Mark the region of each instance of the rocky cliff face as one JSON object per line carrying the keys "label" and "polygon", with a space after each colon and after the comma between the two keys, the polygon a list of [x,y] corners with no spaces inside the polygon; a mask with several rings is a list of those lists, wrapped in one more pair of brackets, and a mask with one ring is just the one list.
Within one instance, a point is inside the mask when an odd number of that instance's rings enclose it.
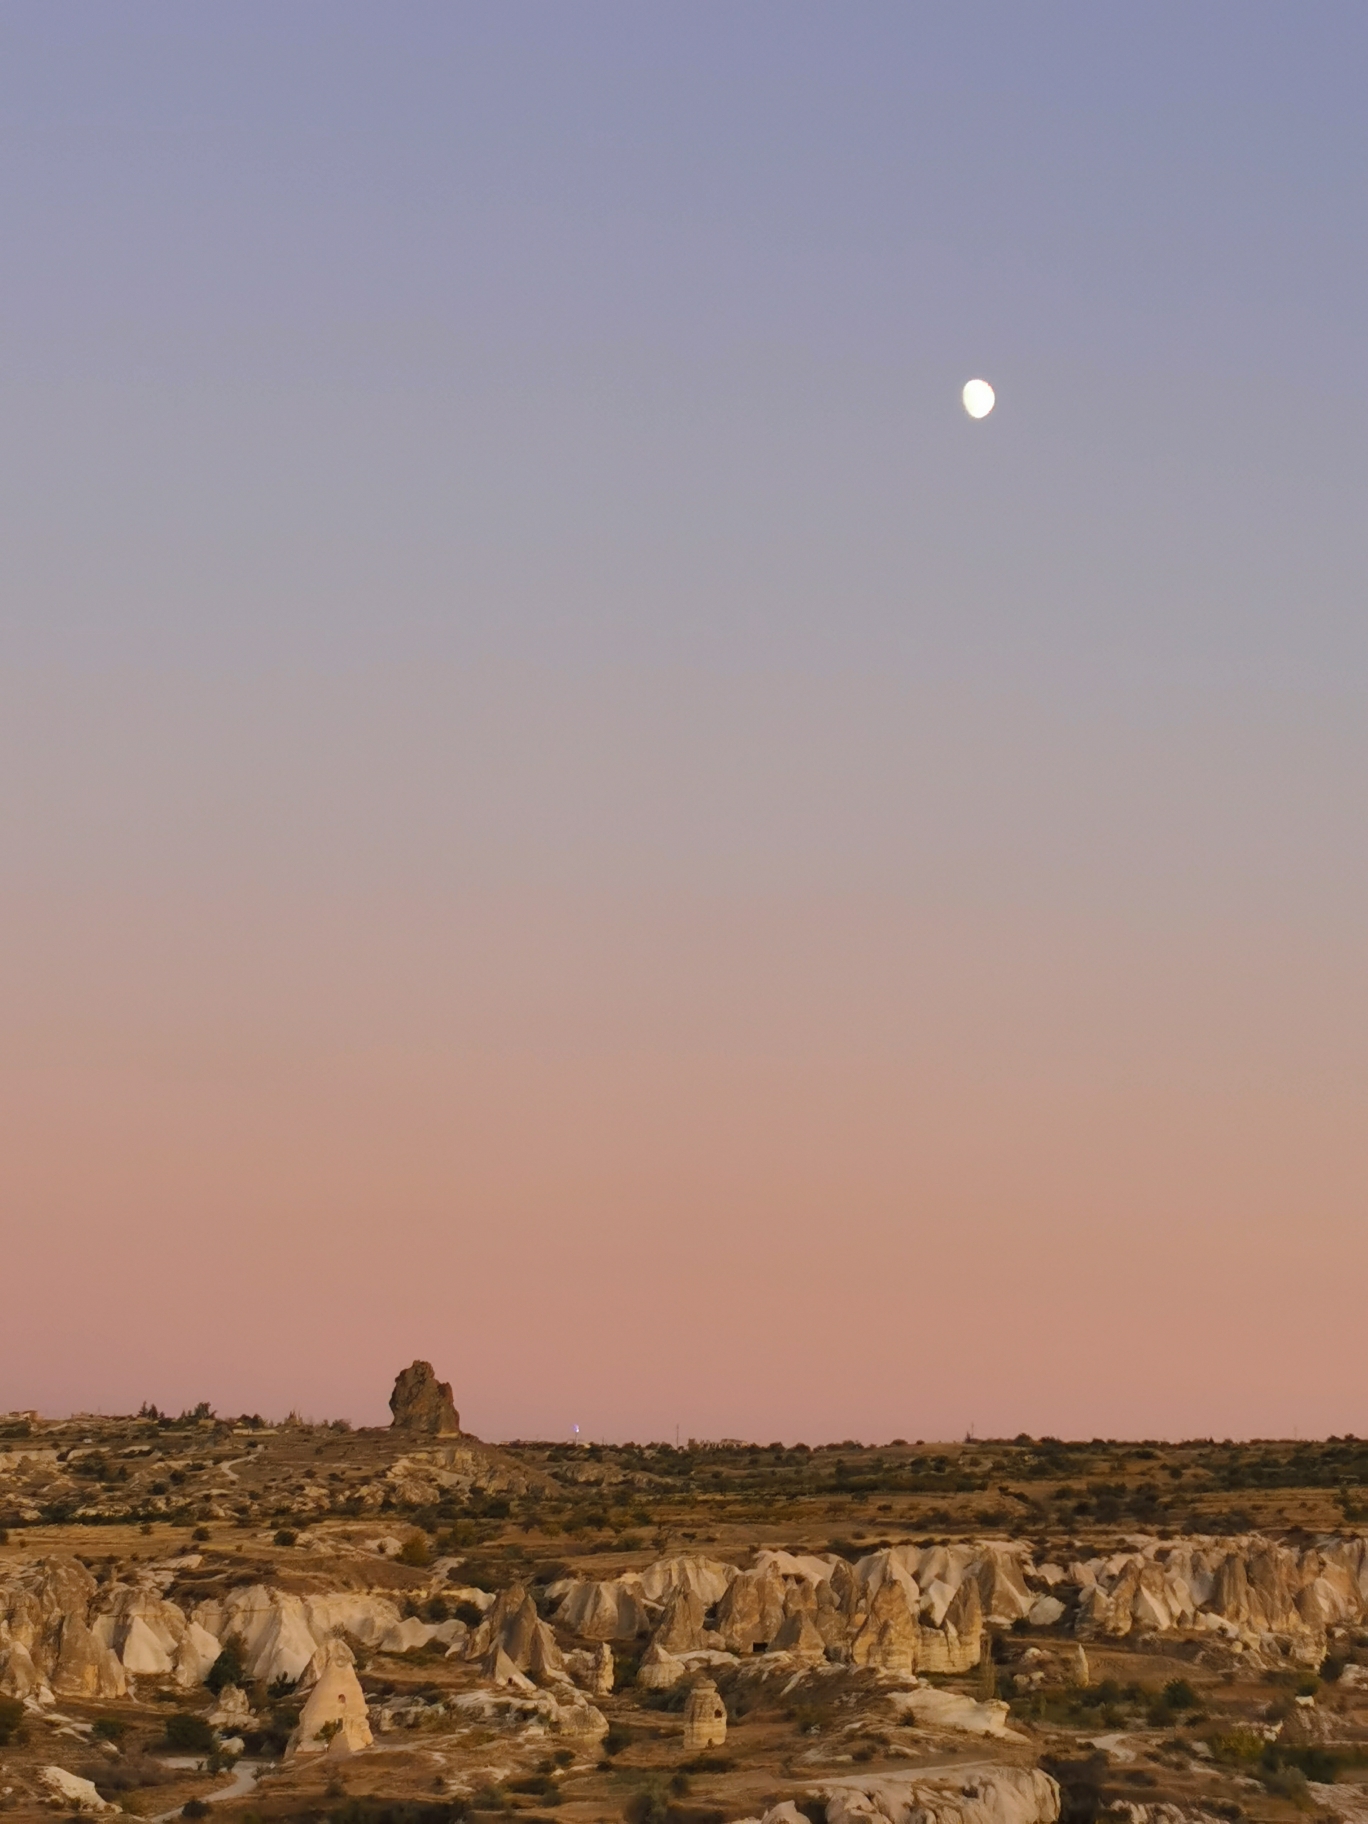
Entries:
{"label": "rocky cliff face", "polygon": [[1248,1650],[1281,1650],[1312,1665],[1323,1656],[1328,1629],[1360,1624],[1368,1613],[1368,1541],[1359,1536],[1326,1538],[1304,1547],[1281,1543],[1253,1534],[1230,1538],[1136,1539],[1131,1550],[1070,1565],[1067,1578],[1080,1590],[1074,1627],[1079,1636],[1201,1631],[1222,1636]]}
{"label": "rocky cliff face", "polygon": [[1219,1639],[1252,1661],[1319,1663],[1335,1630],[1358,1629],[1368,1620],[1368,1539],[1330,1536],[1304,1546],[1247,1534],[1231,1538],[1133,1539],[1125,1551],[1068,1565],[1037,1564],[1027,1543],[998,1541],[884,1548],[859,1560],[762,1550],[747,1569],[699,1556],[676,1556],[609,1580],[566,1579],[545,1589],[549,1617],[521,1584],[479,1599],[487,1609],[480,1622],[406,1620],[390,1596],[356,1587],[299,1594],[258,1583],[182,1606],[167,1595],[177,1573],[168,1566],[133,1566],[99,1584],[76,1558],[56,1555],[22,1566],[0,1583],[0,1694],[47,1702],[63,1695],[99,1700],[123,1697],[136,1677],[192,1688],[202,1685],[224,1644],[236,1643],[248,1678],[299,1680],[333,1642],[397,1653],[438,1644],[495,1677],[601,1687],[612,1675],[612,1654],[583,1645],[651,1636],[643,1684],[673,1684],[695,1657],[786,1656],[797,1667],[832,1661],[899,1674],[963,1672],[980,1662],[986,1632],[1025,1618],[1087,1637],[1185,1633]]}

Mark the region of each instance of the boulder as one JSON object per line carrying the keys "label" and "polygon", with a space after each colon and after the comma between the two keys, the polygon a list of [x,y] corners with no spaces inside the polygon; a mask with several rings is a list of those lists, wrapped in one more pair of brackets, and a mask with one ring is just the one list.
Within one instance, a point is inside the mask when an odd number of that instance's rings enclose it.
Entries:
{"label": "boulder", "polygon": [[1014,1733],[1007,1728],[1008,1703],[997,1700],[980,1702],[961,1694],[938,1688],[922,1687],[912,1691],[892,1693],[889,1700],[900,1713],[912,1715],[920,1726],[984,1736],[1010,1736]]}
{"label": "boulder", "polygon": [[636,1683],[646,1689],[653,1690],[670,1689],[685,1676],[687,1668],[684,1662],[653,1642],[643,1655],[639,1664]]}
{"label": "boulder", "polygon": [[56,1801],[79,1811],[102,1811],[108,1808],[107,1803],[100,1795],[92,1782],[55,1765],[48,1765],[39,1770],[39,1779]]}
{"label": "boulder", "polygon": [[451,1384],[438,1381],[432,1365],[424,1361],[415,1361],[397,1376],[389,1402],[395,1428],[435,1436],[460,1436],[459,1415],[455,1409]]}
{"label": "boulder", "polygon": [[601,1740],[608,1732],[609,1724],[604,1714],[581,1694],[575,1693],[570,1699],[556,1702],[549,1719],[554,1734],[585,1744],[591,1744]]}
{"label": "boulder", "polygon": [[235,1731],[249,1729],[256,1723],[246,1694],[240,1687],[230,1684],[221,1689],[216,1704],[209,1714],[207,1719],[211,1726],[222,1731]]}
{"label": "boulder", "polygon": [[1046,1628],[1056,1625],[1065,1613],[1065,1605],[1058,1599],[1050,1595],[1041,1595],[1033,1603],[1027,1617],[1031,1627]]}

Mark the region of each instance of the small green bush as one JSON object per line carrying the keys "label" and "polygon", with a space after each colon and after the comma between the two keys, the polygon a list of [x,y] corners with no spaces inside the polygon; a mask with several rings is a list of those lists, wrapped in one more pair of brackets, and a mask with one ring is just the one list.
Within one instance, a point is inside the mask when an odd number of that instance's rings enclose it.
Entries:
{"label": "small green bush", "polygon": [[217,1696],[227,1685],[243,1686],[246,1682],[247,1674],[240,1644],[231,1640],[222,1650],[208,1673],[205,1682],[209,1690]]}
{"label": "small green bush", "polygon": [[279,1528],[274,1535],[274,1544],[280,1547],[291,1547],[296,1544],[297,1534],[292,1528]]}
{"label": "small green bush", "polygon": [[0,1697],[0,1746],[7,1746],[17,1738],[24,1719],[24,1709],[21,1701],[7,1697]]}
{"label": "small green bush", "polygon": [[534,1795],[545,1798],[557,1795],[558,1791],[556,1781],[550,1774],[535,1773],[506,1779],[504,1785],[506,1790],[513,1793]]}
{"label": "small green bush", "polygon": [[405,1541],[398,1555],[398,1562],[410,1567],[423,1568],[430,1563],[430,1553],[427,1539],[421,1532],[413,1532]]}
{"label": "small green bush", "polygon": [[1287,1799],[1302,1809],[1310,1809],[1311,1802],[1306,1775],[1297,1768],[1279,1768],[1263,1775],[1263,1784],[1271,1795]]}
{"label": "small green bush", "polygon": [[209,1815],[210,1807],[205,1801],[197,1798],[191,1798],[182,1808],[181,1815],[188,1819],[201,1819]]}
{"label": "small green bush", "polygon": [[652,1781],[631,1795],[624,1808],[623,1815],[626,1824],[666,1824],[669,1811],[669,1800],[664,1786],[659,1781]]}
{"label": "small green bush", "polygon": [[1341,1757],[1324,1748],[1313,1746],[1295,1746],[1273,1742],[1266,1745],[1260,1758],[1260,1777],[1271,1790],[1283,1791],[1281,1787],[1276,1788],[1269,1782],[1287,1771],[1301,1775],[1302,1781],[1330,1784],[1336,1782],[1343,1763]]}
{"label": "small green bush", "polygon": [[181,1752],[207,1754],[212,1752],[216,1746],[213,1732],[205,1718],[191,1713],[177,1712],[166,1719],[165,1736],[168,1747]]}

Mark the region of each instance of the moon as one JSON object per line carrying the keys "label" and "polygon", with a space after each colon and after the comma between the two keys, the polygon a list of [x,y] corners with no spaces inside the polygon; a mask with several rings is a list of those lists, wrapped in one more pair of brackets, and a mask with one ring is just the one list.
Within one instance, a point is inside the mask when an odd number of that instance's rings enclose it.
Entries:
{"label": "moon", "polygon": [[986,381],[980,378],[972,378],[963,386],[962,399],[965,410],[970,417],[976,420],[983,419],[993,410],[995,403],[995,393],[993,387]]}

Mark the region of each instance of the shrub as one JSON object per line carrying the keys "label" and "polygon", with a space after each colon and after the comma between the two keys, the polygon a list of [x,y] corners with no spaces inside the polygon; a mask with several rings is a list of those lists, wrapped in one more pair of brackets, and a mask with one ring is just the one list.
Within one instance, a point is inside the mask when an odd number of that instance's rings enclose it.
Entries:
{"label": "shrub", "polygon": [[408,1566],[418,1568],[426,1567],[430,1561],[430,1554],[427,1540],[421,1532],[413,1532],[405,1541],[398,1555],[398,1562]]}
{"label": "shrub", "polygon": [[[102,1798],[111,1799],[115,1795],[172,1783],[184,1775],[143,1753],[135,1751],[125,1753],[115,1761],[101,1761],[95,1765],[77,1770],[94,1783]],[[132,1807],[126,1806],[125,1810],[132,1811]]]}
{"label": "shrub", "polygon": [[[386,1801],[369,1798],[352,1798],[327,1814],[331,1824],[456,1824],[467,1817],[469,1802],[460,1798],[444,1801],[393,1800]],[[241,1816],[239,1824],[262,1824],[258,1813],[247,1812]]]}
{"label": "shrub", "polygon": [[129,1724],[126,1719],[108,1716],[95,1719],[92,1732],[96,1738],[118,1744],[128,1732]]}
{"label": "shrub", "polygon": [[190,1819],[200,1819],[208,1816],[211,1808],[205,1801],[198,1798],[191,1798],[182,1808],[181,1816]]}
{"label": "shrub", "polygon": [[602,1752],[608,1757],[621,1752],[630,1745],[633,1739],[633,1733],[621,1724],[613,1723],[601,1743]]}
{"label": "shrub", "polygon": [[[199,1525],[194,1528],[192,1535],[193,1540],[200,1543],[208,1542],[211,1538],[211,1529],[204,1525]],[[198,1801],[190,1801],[195,1804]]]}
{"label": "shrub", "polygon": [[230,1640],[224,1647],[208,1673],[205,1682],[209,1690],[216,1695],[229,1685],[242,1686],[246,1681],[246,1669],[240,1644]]}
{"label": "shrub", "polygon": [[623,1815],[626,1824],[666,1824],[669,1810],[669,1801],[663,1785],[656,1780],[632,1794],[624,1808]]}
{"label": "shrub", "polygon": [[1073,1760],[1044,1756],[1039,1764],[1059,1783],[1061,1790],[1060,1824],[1094,1824],[1101,1808],[1101,1782],[1107,1767],[1106,1755],[1099,1753],[1083,1759]]}
{"label": "shrub", "polygon": [[497,1785],[487,1785],[473,1794],[469,1802],[471,1811],[504,1811],[509,1809],[509,1801],[504,1791]]}
{"label": "shrub", "polygon": [[296,1544],[297,1534],[293,1529],[282,1527],[275,1532],[273,1543],[280,1547],[291,1547]]}
{"label": "shrub", "polygon": [[165,1729],[165,1739],[169,1747],[182,1752],[207,1754],[213,1751],[215,1744],[214,1734],[205,1718],[191,1713],[177,1712],[167,1718]]}
{"label": "shrub", "polygon": [[1271,1771],[1263,1776],[1263,1783],[1271,1795],[1288,1799],[1303,1809],[1310,1809],[1311,1802],[1306,1775],[1296,1768],[1289,1767]]}
{"label": "shrub", "polygon": [[0,1697],[0,1746],[7,1746],[16,1739],[24,1719],[24,1709],[21,1701],[7,1697]]}
{"label": "shrub", "polygon": [[1199,1703],[1197,1693],[1186,1679],[1180,1677],[1167,1682],[1163,1688],[1162,1695],[1163,1700],[1171,1710],[1178,1711],[1197,1709]]}
{"label": "shrub", "polygon": [[1282,1787],[1269,1783],[1282,1773],[1293,1772],[1300,1776],[1303,1790],[1306,1780],[1328,1784],[1337,1780],[1342,1764],[1341,1758],[1327,1749],[1313,1746],[1292,1746],[1274,1742],[1266,1745],[1262,1754],[1260,1776],[1271,1791],[1276,1790],[1286,1796],[1293,1796],[1297,1788],[1290,1792],[1284,1792]]}
{"label": "shrub", "polygon": [[506,1790],[513,1793],[534,1795],[544,1798],[556,1796],[558,1791],[556,1782],[551,1775],[543,1773],[534,1773],[507,1779],[504,1784]]}

